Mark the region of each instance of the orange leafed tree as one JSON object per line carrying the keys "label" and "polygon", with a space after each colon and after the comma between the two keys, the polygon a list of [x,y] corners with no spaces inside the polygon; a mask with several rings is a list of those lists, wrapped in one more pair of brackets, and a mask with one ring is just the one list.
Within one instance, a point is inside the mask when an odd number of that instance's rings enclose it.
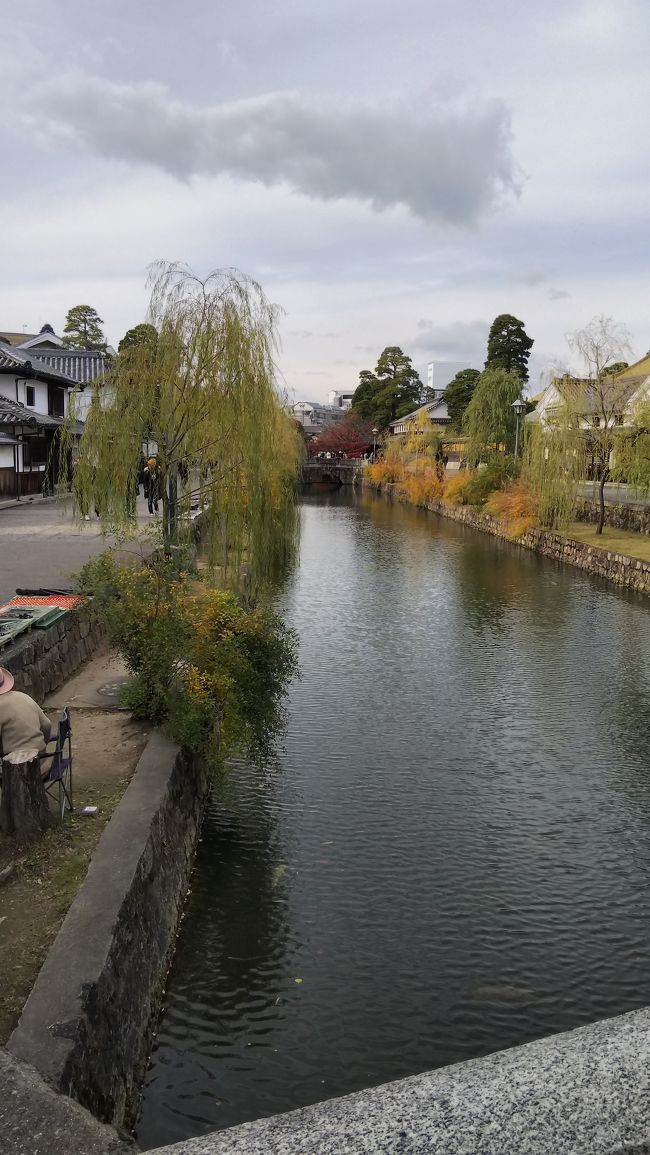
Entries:
{"label": "orange leafed tree", "polygon": [[320,452],[343,453],[351,457],[357,457],[373,446],[373,428],[370,423],[354,412],[349,412],[341,420],[334,422],[308,444],[310,456],[317,456]]}

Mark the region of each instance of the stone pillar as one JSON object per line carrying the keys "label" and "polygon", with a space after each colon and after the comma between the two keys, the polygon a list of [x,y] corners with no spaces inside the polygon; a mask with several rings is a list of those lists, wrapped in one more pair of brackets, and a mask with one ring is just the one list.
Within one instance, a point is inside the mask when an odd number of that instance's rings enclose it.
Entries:
{"label": "stone pillar", "polygon": [[53,821],[53,816],[49,806],[41,775],[41,762],[35,749],[13,751],[2,760],[2,795],[0,807],[0,829],[6,834],[15,836],[18,842],[23,843],[34,841],[46,831]]}

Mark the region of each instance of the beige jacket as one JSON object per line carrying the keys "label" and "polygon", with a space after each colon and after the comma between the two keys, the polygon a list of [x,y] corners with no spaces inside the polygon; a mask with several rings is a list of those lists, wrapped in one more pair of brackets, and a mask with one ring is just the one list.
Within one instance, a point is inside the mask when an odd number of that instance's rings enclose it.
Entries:
{"label": "beige jacket", "polygon": [[24,749],[36,749],[40,752],[44,751],[51,732],[51,722],[32,698],[21,692],[12,690],[4,694],[0,694],[0,756],[5,756],[14,751]]}

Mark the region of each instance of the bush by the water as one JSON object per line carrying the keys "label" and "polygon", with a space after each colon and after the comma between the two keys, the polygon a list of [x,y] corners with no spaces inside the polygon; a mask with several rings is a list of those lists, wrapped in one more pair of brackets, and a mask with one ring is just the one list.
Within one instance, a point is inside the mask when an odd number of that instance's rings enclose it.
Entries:
{"label": "bush by the water", "polygon": [[539,523],[539,501],[527,483],[521,479],[514,479],[507,483],[504,489],[495,491],[488,497],[484,507],[485,511],[503,523],[509,536],[515,538],[519,537]]}
{"label": "bush by the water", "polygon": [[111,644],[121,653],[132,676],[123,700],[137,718],[163,725],[174,739],[214,766],[231,751],[244,751],[260,758],[269,754],[274,736],[284,721],[283,702],[287,684],[297,671],[296,636],[271,610],[245,608],[233,593],[205,585],[194,575],[176,572],[170,561],[159,557],[144,565],[119,565],[108,551],[82,567],[79,587],[92,595],[107,623]]}
{"label": "bush by the water", "polygon": [[518,476],[518,464],[513,457],[493,452],[486,463],[475,469],[464,469],[451,474],[443,469],[433,449],[413,452],[412,445],[395,439],[385,447],[383,457],[367,468],[366,474],[371,481],[381,485],[389,483],[394,485],[398,496],[411,503],[425,506],[434,501],[440,501],[449,505],[465,505],[484,510],[502,522],[510,537],[518,537],[537,523],[538,503],[531,489]]}

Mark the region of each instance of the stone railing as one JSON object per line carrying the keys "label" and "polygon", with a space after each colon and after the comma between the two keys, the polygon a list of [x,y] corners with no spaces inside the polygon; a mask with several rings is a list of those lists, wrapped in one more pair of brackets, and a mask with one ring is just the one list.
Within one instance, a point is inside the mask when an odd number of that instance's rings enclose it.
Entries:
{"label": "stone railing", "polygon": [[159,1155],[424,1155],[636,1155],[650,1153],[650,1100],[648,1089],[650,1010],[644,1009],[481,1058],[323,1102],[283,1115],[267,1118],[155,1150]]}

